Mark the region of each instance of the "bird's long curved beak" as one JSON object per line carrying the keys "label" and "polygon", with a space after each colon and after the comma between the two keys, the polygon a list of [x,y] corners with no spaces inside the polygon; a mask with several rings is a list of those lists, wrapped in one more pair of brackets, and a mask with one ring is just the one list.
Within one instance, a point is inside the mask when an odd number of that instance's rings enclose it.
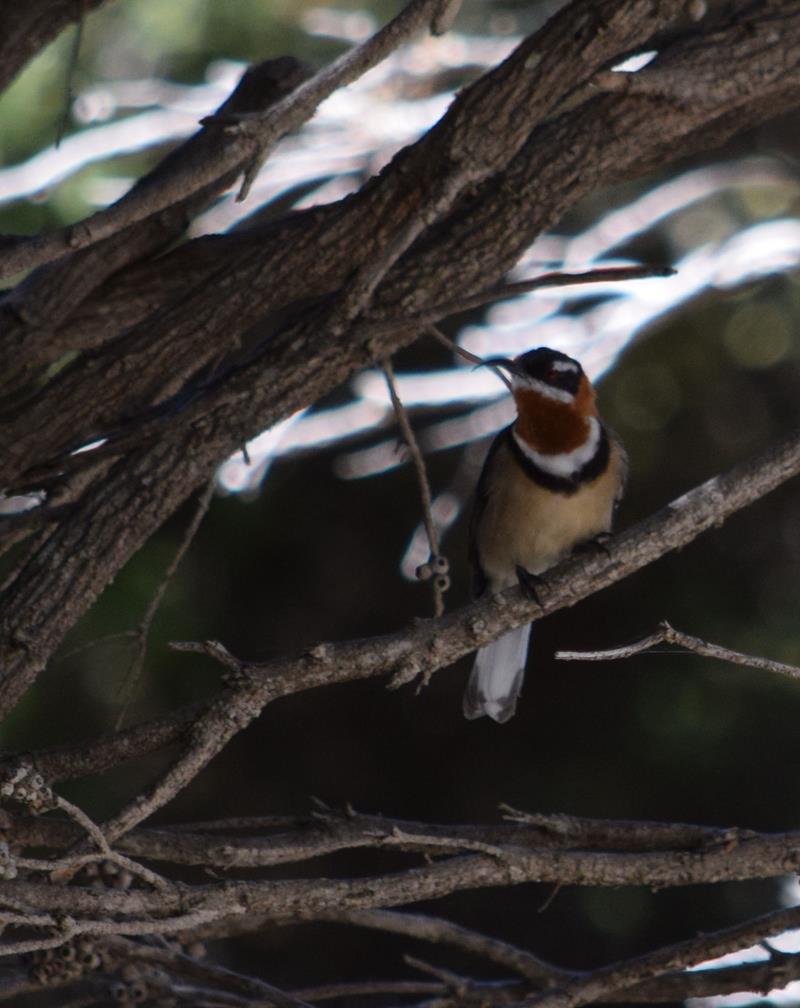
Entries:
{"label": "bird's long curved beak", "polygon": [[479,366],[488,366],[494,368],[503,368],[513,374],[520,374],[520,369],[516,362],[511,358],[499,357],[485,358]]}
{"label": "bird's long curved beak", "polygon": [[517,375],[521,374],[519,367],[513,359],[502,357],[493,357],[484,359],[475,367],[482,367],[484,366],[492,368],[506,385],[510,390],[512,387],[512,382],[503,371],[507,371],[512,375]]}

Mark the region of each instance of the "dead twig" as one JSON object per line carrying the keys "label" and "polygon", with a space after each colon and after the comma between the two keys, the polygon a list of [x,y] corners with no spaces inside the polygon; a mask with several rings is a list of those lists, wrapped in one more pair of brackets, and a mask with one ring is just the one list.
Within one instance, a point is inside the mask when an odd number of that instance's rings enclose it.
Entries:
{"label": "dead twig", "polygon": [[[52,797],[57,807],[63,811],[79,825],[97,846],[103,860],[108,860],[125,869],[157,889],[171,888],[171,884],[161,876],[130,858],[112,849],[106,836],[97,824],[80,808],[57,794]],[[65,881],[72,877],[87,861],[86,855],[69,856],[57,862],[53,872],[53,878],[59,881]]]}
{"label": "dead twig", "polygon": [[571,661],[604,661],[618,660],[635,656],[661,644],[671,644],[698,655],[787,676],[794,679],[800,679],[800,667],[781,662],[761,656],[754,656],[735,651],[684,633],[674,628],[666,621],[662,621],[655,632],[630,644],[609,649],[586,651],[557,651],[555,657],[560,660]]}
{"label": "dead twig", "polygon": [[87,9],[86,0],[79,0],[79,12],[74,29],[72,44],[67,63],[64,100],[62,114],[59,120],[54,146],[59,147],[67,128],[70,112],[74,99],[74,84],[83,36],[83,32]]}
{"label": "dead twig", "polygon": [[326,919],[333,922],[342,923],[399,934],[437,944],[444,944],[456,947],[513,971],[520,976],[536,984],[549,986],[573,978],[575,974],[547,963],[523,949],[444,919],[427,915],[403,913],[386,910],[357,910],[331,914]]}
{"label": "dead twig", "polygon": [[121,690],[122,704],[114,726],[115,731],[119,731],[124,723],[137,685],[143,672],[151,626],[162,601],[168,585],[189,548],[209,508],[215,485],[215,477],[211,477],[199,498],[195,511],[185,531],[174,557],[166,569],[139,625],[135,630],[128,632],[134,641],[134,652]]}
{"label": "dead twig", "polygon": [[598,1001],[636,984],[742,949],[796,925],[800,917],[800,910],[794,907],[753,918],[741,924],[661,948],[653,952],[602,968],[570,981],[557,989],[543,994],[523,1003],[531,1008],[571,1008]]}
{"label": "dead twig", "polygon": [[411,456],[417,477],[423,513],[423,519],[429,546],[429,557],[427,563],[418,568],[418,576],[422,579],[432,579],[434,598],[434,615],[439,618],[444,612],[444,594],[450,586],[448,559],[441,554],[438,533],[432,512],[432,496],[424,459],[406,411],[397,391],[393,367],[390,359],[386,358],[382,364],[390,397],[397,421],[402,433],[403,439]]}

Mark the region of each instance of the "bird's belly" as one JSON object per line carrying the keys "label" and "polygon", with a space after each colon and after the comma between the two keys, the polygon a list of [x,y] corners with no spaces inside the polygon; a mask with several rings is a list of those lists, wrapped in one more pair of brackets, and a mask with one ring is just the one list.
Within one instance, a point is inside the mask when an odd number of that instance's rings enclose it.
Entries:
{"label": "bird's belly", "polygon": [[604,475],[570,495],[551,492],[540,487],[521,473],[520,478],[492,488],[477,533],[478,556],[491,590],[495,592],[517,582],[516,569],[519,564],[532,574],[541,573],[554,565],[580,543],[610,529],[617,481]]}

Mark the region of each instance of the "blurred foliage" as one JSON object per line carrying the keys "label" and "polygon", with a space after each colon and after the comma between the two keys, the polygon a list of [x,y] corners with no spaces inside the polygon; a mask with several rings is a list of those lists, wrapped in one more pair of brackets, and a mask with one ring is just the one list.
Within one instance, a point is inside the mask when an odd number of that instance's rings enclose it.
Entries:
{"label": "blurred foliage", "polygon": [[[470,660],[437,675],[427,690],[389,693],[379,681],[281,699],[233,743],[163,815],[170,820],[307,811],[311,795],[366,811],[437,821],[493,819],[500,801],[525,809],[781,829],[800,826],[800,793],[795,732],[800,710],[800,687],[775,676],[665,652],[611,664],[553,662],[555,649],[611,646],[646,634],[664,617],[685,630],[735,648],[799,663],[800,488],[795,481],[685,549],[535,628],[529,677],[518,714],[507,726],[463,720],[460,697]],[[166,650],[170,639],[218,638],[240,657],[261,658],[295,652],[315,641],[387,632],[431,611],[427,588],[401,581],[397,565],[420,509],[409,466],[367,481],[344,482],[332,473],[333,450],[278,461],[258,499],[218,498],[169,590],[152,634],[146,676],[138,690],[133,716],[144,717],[211,692],[220,679],[212,663]],[[698,482],[744,458],[796,423],[800,388],[800,286],[795,278],[778,278],[729,294],[700,299],[634,344],[599,390],[604,414],[629,448],[633,470],[618,524],[627,526]],[[551,890],[541,886],[459,894],[435,911],[523,945],[566,966],[587,967],[728,923],[774,905],[773,882],[656,892],[566,889],[540,912]],[[339,48],[300,30],[297,16],[313,4],[292,0],[180,0],[121,0],[88,19],[79,79],[152,73],[187,81],[200,79],[213,58],[253,59],[290,52],[319,61]],[[55,662],[3,732],[3,745],[31,748],[109,729],[117,715],[130,647],[117,639]],[[300,942],[295,929],[273,928],[240,943],[234,960],[279,984],[364,977],[364,937],[360,932],[308,926]],[[60,114],[68,38],[63,36],[33,63],[0,102],[4,161],[21,159],[48,142]],[[70,637],[63,652],[137,625],[192,513],[191,502],[148,543]],[[760,189],[688,211],[629,252],[654,255],[742,225],[742,219],[790,210]],[[107,813],[157,769],[161,757],[64,790],[98,816]],[[777,123],[739,139],[727,151],[792,151],[797,137],[791,123]],[[474,3],[463,11],[464,24],[485,29],[492,18],[516,26],[533,16],[533,6]],[[399,974],[399,949],[423,952],[413,943],[370,934],[370,976]],[[64,195],[45,214],[30,204],[6,213],[1,226],[35,228],[81,211]],[[467,599],[466,521],[444,543],[453,569],[452,606]],[[571,212],[567,227],[582,228],[604,208],[646,189],[648,181],[598,194]],[[359,873],[377,867],[361,851],[303,868],[329,875]],[[442,488],[456,467],[457,451],[430,457],[431,483]],[[405,358],[422,368],[442,359],[440,347],[419,343]],[[328,957],[308,957],[305,948],[324,934]],[[474,970],[454,953],[446,961],[456,969]],[[382,18],[397,5],[369,5]]]}

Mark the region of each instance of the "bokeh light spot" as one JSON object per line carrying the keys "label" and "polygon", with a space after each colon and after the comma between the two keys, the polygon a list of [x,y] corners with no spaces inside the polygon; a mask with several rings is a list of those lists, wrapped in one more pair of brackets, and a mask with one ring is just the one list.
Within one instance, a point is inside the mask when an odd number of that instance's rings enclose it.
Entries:
{"label": "bokeh light spot", "polygon": [[662,429],[680,407],[681,401],[680,390],[670,370],[661,364],[648,363],[627,369],[621,376],[616,394],[615,405],[624,422],[639,430],[648,432]]}
{"label": "bokeh light spot", "polygon": [[725,329],[724,342],[728,351],[736,362],[745,368],[758,369],[773,366],[785,357],[791,346],[791,333],[790,322],[785,312],[777,305],[747,302],[739,307],[734,313]]}

